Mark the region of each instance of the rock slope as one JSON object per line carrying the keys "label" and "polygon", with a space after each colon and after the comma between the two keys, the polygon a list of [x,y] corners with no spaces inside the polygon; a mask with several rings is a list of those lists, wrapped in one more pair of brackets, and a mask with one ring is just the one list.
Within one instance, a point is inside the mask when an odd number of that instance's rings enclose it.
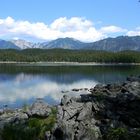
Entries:
{"label": "rock slope", "polygon": [[134,78],[136,77],[128,78],[126,82],[121,84],[117,84],[97,85],[95,88],[91,89],[90,88],[91,94],[83,95],[79,98],[69,98],[68,96],[64,96],[61,103],[58,107],[57,122],[56,127],[53,132],[53,140],[100,140],[104,139],[106,140],[110,139],[114,140],[127,139],[125,140],[132,139],[140,139],[140,82],[140,77]]}

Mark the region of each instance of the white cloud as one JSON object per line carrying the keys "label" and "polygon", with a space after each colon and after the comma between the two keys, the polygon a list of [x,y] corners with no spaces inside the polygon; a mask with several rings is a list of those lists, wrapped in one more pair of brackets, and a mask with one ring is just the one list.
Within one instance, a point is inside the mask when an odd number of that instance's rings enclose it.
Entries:
{"label": "white cloud", "polygon": [[[70,95],[68,96],[78,96],[81,94],[85,94],[86,92],[84,90],[76,93],[71,91],[72,89],[76,88],[80,89],[81,88],[90,88],[95,86],[99,82],[92,80],[81,80],[71,83],[66,83],[68,84],[62,83],[58,83],[54,81],[52,81],[48,79],[43,80],[38,77],[39,76],[27,75],[25,75],[23,73],[19,74],[13,79],[6,81],[0,81],[0,102],[8,102],[9,104],[17,101],[21,101],[30,100],[33,98],[51,98],[53,101],[58,102],[59,102],[63,95],[68,94]],[[60,91],[68,91],[70,92],[63,93]],[[89,93],[88,91],[87,93]]]}
{"label": "white cloud", "polygon": [[49,25],[46,24],[42,22],[38,22],[34,23],[27,21],[16,20],[11,17],[7,17],[6,19],[0,19],[0,37],[6,36],[10,36],[12,38],[16,37],[21,38],[25,36],[28,37],[44,40],[51,40],[59,38],[70,37],[83,41],[87,42],[96,41],[104,38],[108,36],[109,33],[124,32],[125,30],[120,27],[114,26],[109,26],[98,29],[95,28],[92,21],[86,19],[81,17],[75,17],[69,18],[69,19],[65,17],[61,17],[55,20]]}
{"label": "white cloud", "polygon": [[113,25],[109,26],[103,27],[99,30],[103,33],[115,33],[122,32],[126,32],[127,30],[120,27],[114,26]]}
{"label": "white cloud", "polygon": [[127,35],[130,36],[140,36],[140,27],[138,27],[134,30],[131,30],[127,32]]}
{"label": "white cloud", "polygon": [[91,28],[93,25],[94,24],[90,21],[83,18],[73,17],[69,19],[65,18],[67,17],[62,17],[60,18],[55,20],[50,26],[52,29],[57,30],[64,32],[73,32],[77,30],[87,31],[87,29]]}

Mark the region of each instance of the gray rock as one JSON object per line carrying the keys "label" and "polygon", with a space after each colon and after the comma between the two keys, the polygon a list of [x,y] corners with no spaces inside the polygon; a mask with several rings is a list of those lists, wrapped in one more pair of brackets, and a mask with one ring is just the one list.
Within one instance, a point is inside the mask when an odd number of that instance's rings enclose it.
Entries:
{"label": "gray rock", "polygon": [[0,116],[0,127],[1,129],[5,126],[4,125],[11,123],[18,123],[19,121],[23,121],[28,119],[28,116],[25,112],[24,114],[21,110],[20,112],[14,111],[15,112],[10,113],[12,112],[8,113],[4,113],[1,115]]}
{"label": "gray rock", "polygon": [[1,116],[4,112],[4,110],[2,109],[0,109],[0,114]]}
{"label": "gray rock", "polygon": [[[68,140],[89,140],[93,140],[93,136],[95,140],[97,140],[101,135],[99,128],[96,125],[95,127],[96,120],[90,119],[93,118],[92,107],[92,102],[89,102],[85,103],[74,100],[71,98],[65,95],[61,101],[61,103],[58,107],[57,122],[57,126],[53,133],[54,139]],[[93,133],[94,132],[96,133]],[[59,135],[60,134],[62,135]]]}
{"label": "gray rock", "polygon": [[72,102],[71,98],[68,96],[66,95],[65,94],[61,100],[61,105],[65,105],[70,103],[71,102]]}
{"label": "gray rock", "polygon": [[57,124],[53,132],[53,139],[51,140],[103,140],[102,136],[107,134],[110,129],[114,128],[126,128],[129,130],[127,131],[132,130],[135,128],[140,128],[140,83],[138,79],[134,78],[130,80],[120,84],[120,83],[109,84],[105,85],[99,85],[95,86],[95,88],[90,89],[91,94],[85,94],[81,95],[81,98],[75,99],[73,99],[67,96],[64,96],[61,101],[61,103],[58,107],[57,122]]}
{"label": "gray rock", "polygon": [[[132,130],[138,129],[139,131],[140,125],[140,83],[139,78],[134,78],[120,84],[116,84],[98,85],[94,88],[90,89],[91,94],[83,94],[77,98],[72,98],[68,96],[64,95],[61,101],[60,105],[57,106],[57,121],[52,131],[47,131],[45,134],[45,139],[48,140],[103,140],[105,136],[108,134],[109,130],[119,128],[125,128],[129,132],[133,132]],[[0,130],[7,123],[17,123],[28,119],[28,114],[30,118],[35,116],[40,117],[48,117],[51,111],[51,109],[42,99],[38,99],[35,103],[33,103],[31,107],[29,107],[27,112],[19,109],[15,110],[11,110],[7,108],[0,110]]]}
{"label": "gray rock", "polygon": [[27,113],[29,116],[42,117],[48,117],[51,112],[51,109],[46,102],[45,103],[42,99],[38,99],[34,102],[36,103],[33,103],[27,112]]}
{"label": "gray rock", "polygon": [[81,121],[86,120],[90,118],[91,118],[92,114],[92,103],[90,102],[83,104],[82,108],[79,112],[79,114],[77,118],[78,121]]}

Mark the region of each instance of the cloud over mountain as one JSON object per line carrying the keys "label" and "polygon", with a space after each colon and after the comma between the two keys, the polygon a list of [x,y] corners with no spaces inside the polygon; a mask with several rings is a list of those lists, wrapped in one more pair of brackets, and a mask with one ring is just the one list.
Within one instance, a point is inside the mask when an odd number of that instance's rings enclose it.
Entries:
{"label": "cloud over mountain", "polygon": [[127,30],[117,26],[111,25],[99,28],[100,29],[97,29],[92,21],[85,19],[87,18],[77,17],[70,17],[72,18],[61,17],[55,20],[50,24],[48,25],[42,22],[35,22],[35,23],[23,20],[16,20],[11,17],[8,17],[4,19],[0,19],[0,38],[6,37],[9,36],[10,38],[14,38],[16,37],[21,38],[28,37],[43,40],[53,40],[58,38],[62,38],[69,37],[77,39],[81,41],[87,42],[91,42],[106,38],[109,34],[120,33],[124,33],[129,35],[133,35],[140,34],[140,30],[138,29],[135,31],[127,31]]}
{"label": "cloud over mountain", "polygon": [[134,30],[128,31],[127,34],[129,36],[134,36],[139,35],[140,37],[140,27],[138,27]]}
{"label": "cloud over mountain", "polygon": [[113,26],[109,26],[103,27],[99,30],[103,33],[117,33],[120,32],[118,33],[124,32],[128,31],[127,30],[120,27],[115,26],[111,25]]}

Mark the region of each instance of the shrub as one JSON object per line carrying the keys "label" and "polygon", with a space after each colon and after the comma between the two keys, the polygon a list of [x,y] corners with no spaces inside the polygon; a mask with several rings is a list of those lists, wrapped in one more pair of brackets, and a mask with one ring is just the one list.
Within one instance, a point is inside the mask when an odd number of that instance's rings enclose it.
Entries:
{"label": "shrub", "polygon": [[31,118],[25,122],[23,123],[24,122],[20,122],[17,124],[9,124],[5,125],[2,131],[1,132],[1,136],[3,140],[35,140],[37,139],[44,140],[45,132],[47,131],[51,131],[54,126],[54,125],[56,121],[56,112],[57,112],[55,108],[52,108],[52,112],[48,117],[44,119],[40,118]]}
{"label": "shrub", "polygon": [[115,129],[110,129],[105,139],[108,140],[140,140],[140,130],[138,129],[131,131],[129,131],[125,128],[113,128]]}

